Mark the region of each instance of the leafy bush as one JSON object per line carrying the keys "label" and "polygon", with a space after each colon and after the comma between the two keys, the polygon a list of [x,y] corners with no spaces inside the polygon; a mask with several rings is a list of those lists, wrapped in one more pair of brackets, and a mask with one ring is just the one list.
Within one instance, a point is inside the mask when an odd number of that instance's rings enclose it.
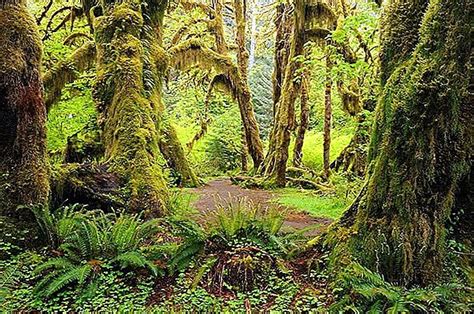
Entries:
{"label": "leafy bush", "polygon": [[51,215],[44,212],[40,221],[46,221],[51,238],[56,237],[59,245],[58,250],[54,252],[57,257],[52,257],[37,267],[33,272],[43,277],[35,286],[35,293],[42,297],[50,297],[64,288],[76,284],[87,291],[94,289],[99,274],[105,270],[116,269],[127,269],[133,271],[141,269],[147,269],[155,276],[159,275],[160,270],[146,255],[142,246],[150,237],[158,232],[158,221],[152,220],[144,222],[137,216],[123,215],[119,217],[112,215],[107,215],[101,212],[92,212],[84,213],[63,211],[68,213],[59,216]]}
{"label": "leafy bush", "polygon": [[280,210],[265,208],[259,208],[246,201],[233,201],[228,204],[220,206],[214,211],[207,214],[203,221],[208,222],[205,229],[194,223],[179,221],[174,224],[183,240],[176,253],[170,262],[170,268],[176,271],[182,271],[191,266],[191,272],[194,277],[192,285],[195,289],[199,285],[214,293],[221,294],[224,290],[231,291],[249,291],[257,287],[263,287],[268,278],[268,274],[272,272],[280,272],[280,263],[279,258],[288,252],[292,242],[291,235],[283,236],[279,234],[283,221],[284,215]]}

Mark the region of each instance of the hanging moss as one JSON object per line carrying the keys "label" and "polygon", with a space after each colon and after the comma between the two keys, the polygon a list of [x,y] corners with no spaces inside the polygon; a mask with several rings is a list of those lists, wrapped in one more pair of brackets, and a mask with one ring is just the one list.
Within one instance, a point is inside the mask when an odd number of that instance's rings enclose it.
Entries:
{"label": "hanging moss", "polygon": [[[385,122],[380,130],[378,152],[365,188],[347,214],[350,219],[333,227],[325,241],[335,248],[332,258],[333,267],[340,267],[342,257],[356,260],[366,266],[383,274],[388,280],[408,285],[417,284],[425,285],[437,281],[442,273],[446,242],[446,227],[450,216],[460,214],[455,206],[459,199],[466,200],[460,188],[472,171],[472,158],[474,138],[470,125],[474,108],[468,92],[471,78],[469,65],[471,56],[469,17],[464,11],[468,1],[447,1],[431,0],[420,29],[419,41],[411,57],[392,71],[384,86],[383,94],[378,105],[378,114],[382,115]],[[420,1],[403,1],[399,5],[414,7]],[[410,16],[395,21],[399,23],[411,23]],[[397,38],[386,43],[396,48]],[[473,208],[471,201],[467,206]],[[340,237],[348,233],[346,238]]]}
{"label": "hanging moss", "polygon": [[46,132],[45,128],[46,116],[46,111],[42,96],[42,88],[40,70],[42,47],[36,24],[26,8],[26,1],[10,1],[0,1],[0,215],[4,214],[13,217],[20,215],[22,220],[32,220],[31,213],[25,211],[14,211],[18,205],[30,205],[45,204],[48,198],[49,190],[48,178],[49,174],[46,152]]}

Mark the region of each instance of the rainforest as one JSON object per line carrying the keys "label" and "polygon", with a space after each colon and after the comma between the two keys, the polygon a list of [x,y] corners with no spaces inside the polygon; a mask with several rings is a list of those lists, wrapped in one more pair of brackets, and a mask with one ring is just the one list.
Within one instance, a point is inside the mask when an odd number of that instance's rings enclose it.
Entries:
{"label": "rainforest", "polygon": [[473,153],[474,147],[473,0],[0,0],[0,313],[194,313],[474,313],[474,214]]}

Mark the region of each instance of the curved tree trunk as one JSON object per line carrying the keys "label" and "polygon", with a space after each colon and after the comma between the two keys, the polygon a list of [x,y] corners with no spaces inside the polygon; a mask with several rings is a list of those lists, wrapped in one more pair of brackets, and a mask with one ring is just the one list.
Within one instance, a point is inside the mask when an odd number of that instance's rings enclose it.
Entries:
{"label": "curved tree trunk", "polygon": [[[35,205],[47,203],[49,191],[49,180],[48,165],[46,153],[46,108],[43,100],[40,70],[42,53],[41,42],[34,19],[28,12],[25,0],[0,0],[0,7],[0,215],[5,215],[11,217],[19,215],[23,216],[24,212],[15,212],[16,207],[20,205]],[[32,215],[25,215],[30,219]]]}
{"label": "curved tree trunk", "polygon": [[[372,138],[371,168],[367,184],[342,221],[329,232],[327,242],[336,246],[332,260],[338,263],[354,258],[364,265],[383,274],[388,280],[406,285],[431,283],[441,276],[445,252],[448,219],[454,214],[459,215],[462,209],[472,212],[472,198],[466,196],[472,186],[471,178],[474,137],[472,130],[474,103],[469,90],[472,85],[470,27],[470,14],[466,14],[469,0],[451,1],[431,0],[427,9],[427,1],[396,1],[386,8],[386,18],[382,34],[382,81],[383,91],[377,108],[378,120]],[[425,17],[418,32],[414,30],[414,18],[419,20],[421,15]],[[456,229],[465,229],[471,222],[461,220]]]}
{"label": "curved tree trunk", "polygon": [[159,126],[163,109],[161,98],[162,77],[166,66],[165,52],[161,45],[162,21],[167,4],[167,0],[149,0],[146,6],[142,6],[141,1],[127,0],[125,1],[107,1],[103,8],[104,15],[95,19],[95,36],[97,48],[97,80],[94,90],[94,96],[101,114],[99,121],[103,129],[103,140],[105,147],[105,161],[109,171],[119,174],[126,179],[129,196],[129,208],[134,211],[146,210],[157,213],[164,213],[168,193],[161,168],[158,163],[159,149]]}

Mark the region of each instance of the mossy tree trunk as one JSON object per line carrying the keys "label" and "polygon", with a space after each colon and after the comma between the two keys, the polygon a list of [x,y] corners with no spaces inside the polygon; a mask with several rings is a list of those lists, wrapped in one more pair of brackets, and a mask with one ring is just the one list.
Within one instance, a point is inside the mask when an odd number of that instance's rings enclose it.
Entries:
{"label": "mossy tree trunk", "polygon": [[330,72],[331,70],[332,64],[330,59],[330,55],[326,55],[326,79],[325,86],[324,109],[324,124],[323,147],[323,175],[325,179],[328,179],[330,174],[330,154],[331,138],[332,116],[332,80]]}
{"label": "mossy tree trunk", "polygon": [[245,2],[238,0],[234,0],[234,9],[236,25],[236,38],[238,71],[240,79],[238,83],[240,85],[239,92],[237,99],[240,109],[241,116],[246,138],[245,138],[249,154],[252,158],[255,170],[263,163],[264,157],[263,144],[260,138],[260,133],[253,106],[248,81],[248,74],[249,54],[246,45],[246,11]]}
{"label": "mossy tree trunk", "polygon": [[299,124],[295,141],[293,152],[293,164],[296,168],[302,165],[303,152],[302,152],[306,131],[309,125],[309,118],[310,110],[308,102],[309,98],[309,92],[308,88],[309,86],[308,77],[308,73],[305,73],[302,79],[301,93],[300,100],[300,115]]}
{"label": "mossy tree trunk", "polygon": [[[42,46],[36,24],[26,7],[26,0],[0,0],[0,7],[0,215],[5,215],[11,217],[19,215],[23,216],[24,212],[16,212],[16,207],[20,205],[35,205],[47,203],[49,191],[49,180],[48,165],[46,153],[46,108],[43,100],[40,70],[42,51]],[[24,218],[32,216],[26,214]]]}
{"label": "mossy tree trunk", "polygon": [[159,147],[161,152],[168,164],[170,168],[174,170],[179,177],[178,186],[195,187],[199,186],[199,181],[190,166],[186,158],[184,150],[179,140],[175,129],[167,122],[165,122],[162,129],[162,136],[159,142]]}
{"label": "mossy tree trunk", "polygon": [[130,195],[129,208],[134,211],[147,210],[156,213],[164,213],[167,196],[167,191],[161,168],[158,163],[160,132],[160,124],[163,107],[161,100],[162,77],[167,65],[166,54],[162,47],[161,38],[163,18],[167,4],[167,0],[148,0],[145,7],[139,0],[113,1],[108,0],[103,3],[103,15],[95,18],[95,39],[97,47],[97,80],[94,90],[94,97],[101,115],[99,121],[103,129],[103,140],[105,147],[105,162],[109,170],[124,177],[128,183],[126,187]]}
{"label": "mossy tree trunk", "polygon": [[[377,107],[377,121],[372,140],[371,162],[367,184],[353,205],[346,213],[340,223],[331,229],[326,238],[326,243],[334,246],[332,261],[334,267],[354,259],[366,266],[383,274],[388,280],[408,285],[433,283],[441,276],[445,252],[448,221],[452,215],[459,215],[462,210],[472,212],[472,198],[465,197],[472,185],[471,177],[474,136],[472,130],[474,103],[469,91],[472,85],[472,73],[470,62],[472,55],[470,21],[471,15],[466,13],[470,1],[426,1],[405,0],[393,2],[385,8],[381,52],[382,94]],[[462,229],[471,223],[467,220],[461,220],[455,228]]]}
{"label": "mossy tree trunk", "polygon": [[288,57],[288,65],[286,69],[280,96],[276,109],[274,124],[270,136],[270,145],[262,172],[277,186],[284,187],[286,183],[286,169],[289,152],[288,150],[290,142],[291,133],[295,127],[295,109],[294,104],[300,89],[301,81],[293,78],[301,67],[301,61],[295,58],[303,54],[305,32],[305,2],[301,0],[295,0],[294,4],[293,29],[290,50]]}
{"label": "mossy tree trunk", "polygon": [[274,62],[275,62],[273,76],[273,117],[276,113],[276,105],[277,105],[281,95],[285,69],[288,63],[288,53],[290,49],[290,41],[292,22],[292,18],[289,12],[290,5],[284,3],[278,3],[276,10],[276,16],[274,21],[276,30]]}

